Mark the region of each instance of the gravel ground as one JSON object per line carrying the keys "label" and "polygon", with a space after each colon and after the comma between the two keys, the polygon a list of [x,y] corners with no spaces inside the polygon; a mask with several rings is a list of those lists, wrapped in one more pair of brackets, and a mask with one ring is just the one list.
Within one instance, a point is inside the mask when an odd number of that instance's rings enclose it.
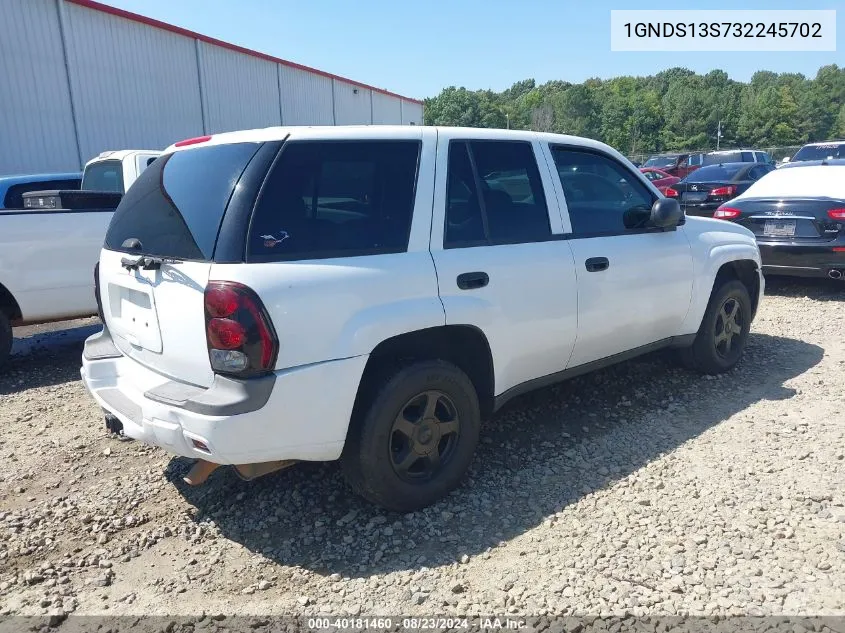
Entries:
{"label": "gravel ground", "polygon": [[189,488],[179,480],[190,464],[151,447],[107,437],[100,413],[77,378],[82,339],[96,329],[96,320],[77,322],[70,332],[17,332],[16,352],[0,382],[0,614],[272,614],[415,615],[484,613],[506,615],[582,614],[685,615],[845,615],[845,338],[842,326],[845,284],[769,280],[769,293],[754,325],[745,359],[732,374],[708,379],[675,367],[668,354],[652,355],[531,394],[511,403],[483,428],[481,445],[466,484],[434,507],[404,517],[379,511],[349,493],[335,464],[302,464],[248,484],[222,468],[201,488]]}

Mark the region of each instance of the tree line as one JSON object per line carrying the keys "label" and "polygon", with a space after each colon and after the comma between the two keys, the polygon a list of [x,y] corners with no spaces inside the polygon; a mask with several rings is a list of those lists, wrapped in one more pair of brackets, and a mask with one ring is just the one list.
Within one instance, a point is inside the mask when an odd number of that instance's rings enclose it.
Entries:
{"label": "tree line", "polygon": [[702,75],[678,66],[647,77],[622,76],[607,80],[591,79],[575,84],[564,81],[552,81],[539,85],[532,79],[521,80],[502,92],[447,87],[436,97],[425,99],[425,123],[432,125],[529,129],[577,135],[600,140],[629,155],[674,150],[715,148],[720,121],[723,147],[751,146],[756,147],[788,146],[845,137],[845,69],[833,64],[820,68],[813,80],[797,73],[756,72],[748,83],[733,80],[721,69]]}

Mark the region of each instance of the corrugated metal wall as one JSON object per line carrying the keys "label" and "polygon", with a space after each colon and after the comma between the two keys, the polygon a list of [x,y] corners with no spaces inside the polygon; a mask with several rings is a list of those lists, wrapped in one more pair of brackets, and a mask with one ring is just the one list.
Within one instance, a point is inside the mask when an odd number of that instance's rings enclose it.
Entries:
{"label": "corrugated metal wall", "polygon": [[423,125],[423,108],[422,104],[403,99],[401,102],[402,114],[401,123],[408,125],[412,124],[417,125]]}
{"label": "corrugated metal wall", "polygon": [[281,92],[282,117],[284,125],[334,125],[332,78],[304,71],[297,68],[279,64],[278,69]]}
{"label": "corrugated metal wall", "polygon": [[401,100],[378,92],[372,92],[373,108],[373,124],[388,124],[401,123],[402,119]]}
{"label": "corrugated metal wall", "polygon": [[368,124],[372,123],[372,113],[371,90],[338,80],[334,80],[334,96],[335,124],[340,125],[349,125]]}
{"label": "corrugated metal wall", "polygon": [[58,16],[54,0],[33,0],[10,2],[3,0],[0,4],[0,113],[0,175],[36,171],[58,171],[77,168],[79,161]]}
{"label": "corrugated metal wall", "polygon": [[199,41],[200,76],[202,81],[206,118],[206,133],[215,133],[243,129],[277,126],[281,124],[279,88],[277,64]]}
{"label": "corrugated metal wall", "polygon": [[275,125],[422,124],[422,105],[337,78],[213,44],[197,34],[177,32],[64,0],[0,0],[0,174],[80,169],[83,163],[107,149],[161,149],[178,140],[201,134]]}
{"label": "corrugated metal wall", "polygon": [[106,149],[155,149],[165,147],[177,139],[203,134],[203,125],[197,69],[197,58],[194,41],[179,35],[68,3],[64,7],[69,74],[71,80],[82,159],[87,160]]}

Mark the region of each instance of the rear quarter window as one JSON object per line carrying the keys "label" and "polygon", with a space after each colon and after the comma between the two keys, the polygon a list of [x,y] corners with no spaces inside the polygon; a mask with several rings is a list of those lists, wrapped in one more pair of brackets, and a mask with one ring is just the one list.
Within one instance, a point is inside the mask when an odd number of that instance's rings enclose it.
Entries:
{"label": "rear quarter window", "polygon": [[297,141],[287,142],[264,184],[249,228],[247,256],[249,261],[277,261],[325,258],[403,252],[407,250],[413,211],[420,142],[415,140],[379,141]]}
{"label": "rear quarter window", "polygon": [[106,247],[113,250],[126,250],[122,243],[133,238],[141,241],[141,249],[130,252],[171,258],[206,261],[212,258],[219,228],[231,195],[246,166],[259,148],[261,144],[249,143],[215,145],[175,152],[161,157],[145,169],[122,199],[109,226],[105,242]]}

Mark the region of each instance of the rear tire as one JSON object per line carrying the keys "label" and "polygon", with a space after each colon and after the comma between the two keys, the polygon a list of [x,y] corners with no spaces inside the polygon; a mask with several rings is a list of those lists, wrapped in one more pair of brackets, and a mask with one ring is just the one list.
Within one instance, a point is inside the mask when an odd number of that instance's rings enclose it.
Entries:
{"label": "rear tire", "polygon": [[10,355],[13,337],[11,322],[7,314],[0,309],[0,368],[4,365]]}
{"label": "rear tire", "polygon": [[693,343],[690,347],[681,350],[681,359],[685,366],[705,374],[716,375],[729,371],[738,363],[742,356],[750,330],[752,314],[751,302],[748,290],[744,284],[736,279],[724,282],[713,291],[699,330]]}
{"label": "rear tire", "polygon": [[418,362],[395,370],[374,384],[373,392],[351,424],[341,460],[341,467],[348,482],[357,493],[371,502],[392,511],[409,512],[426,507],[446,495],[460,483],[471,461],[478,442],[480,423],[480,411],[476,390],[467,375],[452,364],[438,360]]}

